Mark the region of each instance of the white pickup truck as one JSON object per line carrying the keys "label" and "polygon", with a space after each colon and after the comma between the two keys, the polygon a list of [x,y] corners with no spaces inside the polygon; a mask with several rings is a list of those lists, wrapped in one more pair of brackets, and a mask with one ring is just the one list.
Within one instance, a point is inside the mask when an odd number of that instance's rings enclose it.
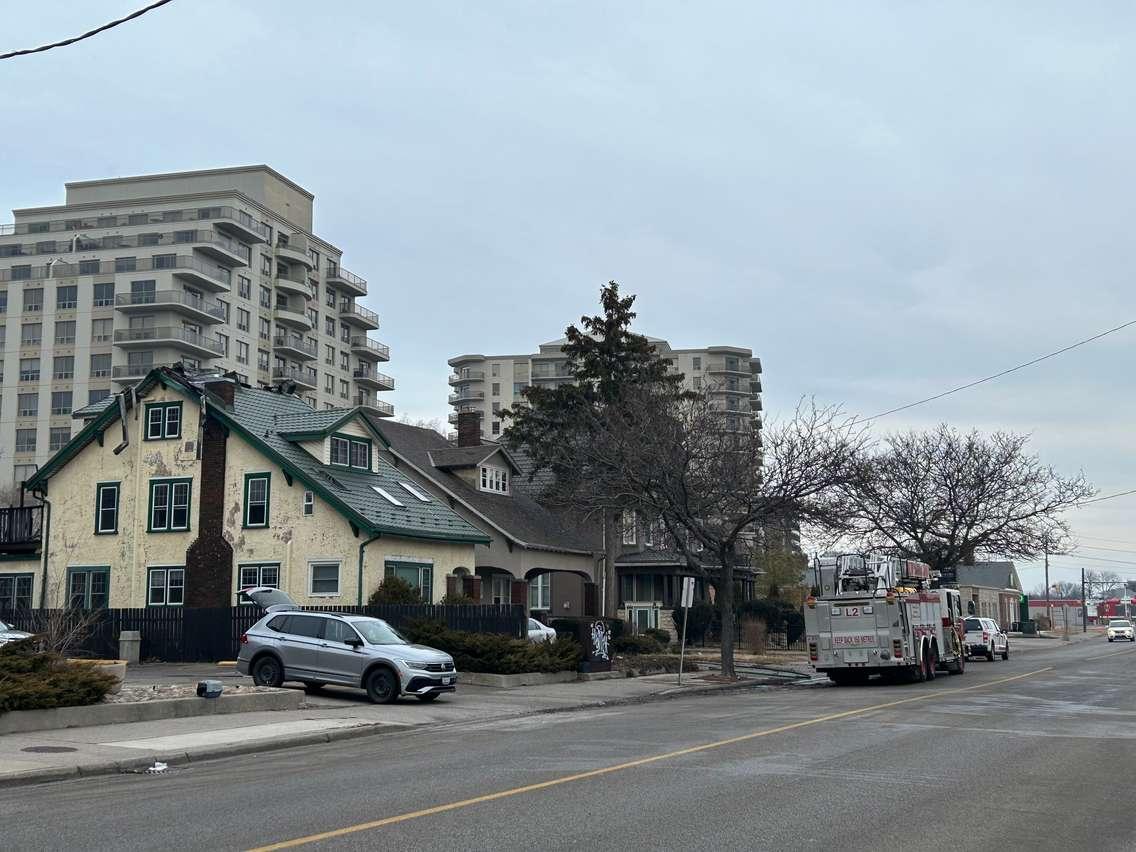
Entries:
{"label": "white pickup truck", "polygon": [[993,661],[996,655],[1000,655],[1003,661],[1009,658],[1009,645],[1008,638],[995,621],[989,618],[970,616],[965,619],[964,624],[965,635],[964,640],[967,656],[985,656],[989,661]]}

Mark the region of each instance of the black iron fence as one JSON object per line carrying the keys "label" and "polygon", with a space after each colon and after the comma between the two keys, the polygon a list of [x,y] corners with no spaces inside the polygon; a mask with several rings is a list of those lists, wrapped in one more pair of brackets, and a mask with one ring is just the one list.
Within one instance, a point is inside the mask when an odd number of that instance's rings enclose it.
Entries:
{"label": "black iron fence", "polygon": [[[242,634],[265,614],[263,610],[252,605],[226,608],[159,607],[89,611],[27,610],[0,611],[0,620],[18,629],[33,632],[63,632],[77,628],[77,640],[68,651],[68,655],[101,658],[117,658],[121,631],[139,631],[141,635],[140,659],[173,662],[203,662],[236,659]],[[398,629],[420,618],[443,621],[451,630],[503,634],[518,638],[527,636],[527,613],[522,605],[376,605],[369,606],[311,607],[307,610],[364,615],[383,619]]]}

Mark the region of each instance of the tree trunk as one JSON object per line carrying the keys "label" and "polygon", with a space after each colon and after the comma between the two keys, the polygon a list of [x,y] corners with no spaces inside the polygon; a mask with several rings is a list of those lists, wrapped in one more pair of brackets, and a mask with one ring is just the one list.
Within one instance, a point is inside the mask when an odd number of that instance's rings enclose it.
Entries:
{"label": "tree trunk", "polygon": [[734,665],[734,626],[735,622],[734,603],[733,564],[727,556],[719,555],[720,571],[717,593],[721,627],[721,676],[732,679],[736,677]]}
{"label": "tree trunk", "polygon": [[618,606],[618,582],[616,574],[616,561],[621,549],[621,540],[620,531],[617,527],[615,510],[605,509],[603,513],[603,521],[605,552],[603,586],[604,616],[610,618],[616,617]]}

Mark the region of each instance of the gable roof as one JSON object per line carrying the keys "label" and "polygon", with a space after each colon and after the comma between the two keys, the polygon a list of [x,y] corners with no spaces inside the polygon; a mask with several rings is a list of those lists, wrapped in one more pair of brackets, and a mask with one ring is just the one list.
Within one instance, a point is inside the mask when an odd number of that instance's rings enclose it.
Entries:
{"label": "gable roof", "polygon": [[430,450],[429,454],[432,465],[442,470],[474,467],[478,466],[493,456],[498,454],[502,455],[514,472],[520,472],[520,468],[510,455],[502,446],[495,444],[484,444],[475,446],[457,447],[449,447]]}
{"label": "gable roof", "polygon": [[592,555],[596,550],[586,534],[567,524],[563,518],[539,503],[525,492],[515,490],[510,494],[499,494],[480,491],[446,468],[437,466],[432,459],[452,457],[454,450],[472,451],[465,454],[474,459],[480,454],[485,458],[504,449],[495,443],[478,447],[456,448],[435,430],[384,420],[371,423],[382,433],[392,453],[404,461],[498,531],[507,539],[529,549]]}
{"label": "gable roof", "polygon": [[990,561],[978,562],[973,565],[956,565],[956,577],[958,585],[969,585],[1003,589],[1011,588],[1022,589],[1014,561]]}
{"label": "gable roof", "polygon": [[338,430],[348,423],[357,420],[366,428],[381,438],[369,420],[361,416],[361,409],[357,407],[348,409],[331,409],[316,411],[303,404],[304,411],[279,412],[274,415],[275,430],[290,440],[307,440],[325,437]]}
{"label": "gable roof", "polygon": [[[312,413],[305,402],[273,391],[236,386],[232,407],[192,379],[164,368],[156,368],[136,386],[137,395],[143,396],[158,383],[177,391],[199,405],[204,403],[207,413],[238,434],[277,467],[282,469],[286,478],[296,478],[327,501],[354,526],[369,533],[473,543],[489,543],[489,537],[441,503],[401,499],[397,483],[404,479],[392,465],[378,457],[376,473],[333,467],[322,463],[279,431],[277,421]],[[118,405],[112,405],[91,421],[29,480],[29,488],[45,489],[49,479],[118,417]],[[373,489],[377,485],[401,500],[397,507]],[[342,420],[358,413],[357,409],[328,411]]]}

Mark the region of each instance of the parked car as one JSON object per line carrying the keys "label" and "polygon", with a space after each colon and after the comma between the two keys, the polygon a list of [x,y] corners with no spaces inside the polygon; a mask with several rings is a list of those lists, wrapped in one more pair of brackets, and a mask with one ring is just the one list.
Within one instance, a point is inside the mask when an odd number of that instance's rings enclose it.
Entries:
{"label": "parked car", "polygon": [[557,634],[555,630],[533,618],[529,618],[527,631],[528,641],[537,643],[554,640]]}
{"label": "parked car", "polygon": [[19,630],[11,626],[4,622],[0,621],[0,647],[8,643],[31,637],[33,634]]}
{"label": "parked car", "polygon": [[267,614],[243,634],[237,660],[238,672],[251,675],[257,685],[279,686],[285,681],[299,681],[312,690],[332,683],[364,689],[374,703],[391,703],[402,695],[413,696],[424,702],[434,701],[442,692],[455,692],[457,675],[451,655],[426,646],[411,644],[385,621],[365,616],[303,610],[286,593],[274,588],[256,588],[243,591],[243,595],[266,609]]}
{"label": "parked car", "polygon": [[965,631],[964,644],[968,656],[984,656],[992,662],[997,654],[1004,660],[1009,658],[1009,645],[1008,638],[993,619],[972,616],[966,618],[964,623]]}
{"label": "parked car", "polygon": [[1110,618],[1107,628],[1107,637],[1109,642],[1122,639],[1126,639],[1130,641],[1136,642],[1136,631],[1131,620],[1124,618]]}

